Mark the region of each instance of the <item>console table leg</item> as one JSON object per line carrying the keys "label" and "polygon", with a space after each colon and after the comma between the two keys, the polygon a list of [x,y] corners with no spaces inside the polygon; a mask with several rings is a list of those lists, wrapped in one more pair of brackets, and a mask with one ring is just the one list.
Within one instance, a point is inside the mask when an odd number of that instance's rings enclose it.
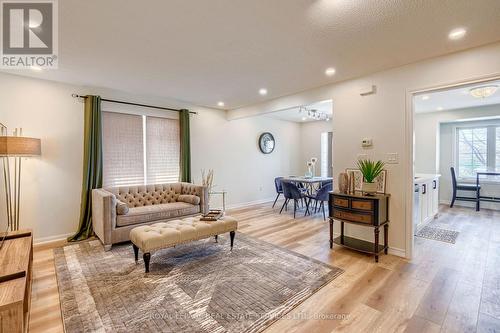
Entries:
{"label": "console table leg", "polygon": [[378,256],[379,238],[379,232],[380,232],[378,227],[374,228],[374,235],[375,239],[374,246],[375,258],[375,262],[378,262],[379,256]]}
{"label": "console table leg", "polygon": [[329,220],[329,224],[330,228],[329,228],[330,244],[330,249],[334,248],[333,247],[333,219],[330,218]]}
{"label": "console table leg", "polygon": [[389,228],[388,224],[385,224],[384,227],[384,246],[385,248],[384,253],[387,254],[388,254],[388,226]]}
{"label": "console table leg", "polygon": [[345,222],[341,221],[341,234],[340,243],[343,244],[344,244],[344,223]]}

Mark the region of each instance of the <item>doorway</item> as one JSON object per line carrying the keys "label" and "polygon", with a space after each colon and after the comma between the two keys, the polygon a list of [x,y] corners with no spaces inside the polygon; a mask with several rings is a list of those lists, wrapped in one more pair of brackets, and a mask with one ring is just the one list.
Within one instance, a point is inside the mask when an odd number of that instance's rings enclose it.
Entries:
{"label": "doorway", "polygon": [[494,175],[500,171],[500,78],[496,77],[482,80],[470,81],[448,86],[422,90],[411,93],[411,139],[412,164],[409,171],[412,177],[411,196],[407,200],[413,208],[407,212],[407,257],[411,257],[415,250],[415,246],[424,246],[433,241],[455,244],[468,236],[461,234],[463,230],[470,230],[471,226],[452,221],[449,217],[462,214],[474,218],[467,209],[474,211],[477,200],[477,179],[479,173],[481,197],[479,201],[479,209],[500,210],[500,196],[500,175]]}

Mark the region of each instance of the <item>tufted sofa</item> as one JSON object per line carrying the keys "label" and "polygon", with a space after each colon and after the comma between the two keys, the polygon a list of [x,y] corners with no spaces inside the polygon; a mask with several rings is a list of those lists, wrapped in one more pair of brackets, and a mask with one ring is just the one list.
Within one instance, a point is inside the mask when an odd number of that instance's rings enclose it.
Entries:
{"label": "tufted sofa", "polygon": [[106,250],[110,249],[113,244],[129,240],[130,231],[137,226],[146,225],[161,221],[165,221],[184,217],[197,215],[208,211],[208,193],[206,187],[196,185],[188,183],[174,183],[140,186],[118,187],[102,189],[96,189],[92,191],[92,220],[94,232],[103,244]]}

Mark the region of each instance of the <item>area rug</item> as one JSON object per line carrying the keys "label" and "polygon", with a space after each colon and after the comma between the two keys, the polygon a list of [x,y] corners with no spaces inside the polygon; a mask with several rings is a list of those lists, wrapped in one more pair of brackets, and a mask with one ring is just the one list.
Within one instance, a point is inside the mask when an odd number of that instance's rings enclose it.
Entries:
{"label": "area rug", "polygon": [[427,225],[418,230],[416,234],[417,237],[425,238],[445,242],[455,244],[457,238],[460,232],[451,230],[439,228]]}
{"label": "area rug", "polygon": [[142,258],[136,265],[131,244],[115,246],[106,253],[98,240],[75,244],[54,250],[56,269],[64,324],[66,333],[83,332],[260,332],[342,273],[340,269],[237,232],[234,249],[230,252],[226,237],[219,237],[219,243],[215,243],[213,238],[155,252],[151,258],[150,273],[145,274]]}

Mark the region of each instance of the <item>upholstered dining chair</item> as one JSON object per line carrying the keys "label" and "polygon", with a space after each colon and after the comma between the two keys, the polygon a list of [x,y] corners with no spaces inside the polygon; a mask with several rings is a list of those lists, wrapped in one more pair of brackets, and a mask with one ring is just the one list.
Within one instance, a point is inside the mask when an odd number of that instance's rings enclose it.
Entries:
{"label": "upholstered dining chair", "polygon": [[[450,208],[453,207],[456,200],[463,201],[471,201],[476,202],[476,210],[479,210],[479,201],[476,194],[481,190],[481,186],[476,184],[477,183],[471,184],[457,183],[457,181],[454,167],[450,167],[451,176],[452,180],[452,199],[450,204]],[[474,192],[474,197],[457,196],[457,191],[465,191]]]}
{"label": "upholstered dining chair", "polygon": [[[302,192],[300,190],[295,184],[291,182],[283,181],[282,183],[284,198],[285,196],[285,201],[280,211],[280,214],[287,205],[290,200],[293,200],[294,204],[294,218],[296,218],[296,212],[298,204],[298,202],[304,199],[305,199],[305,194]],[[307,201],[306,203],[306,213],[308,209],[307,205]]]}
{"label": "upholstered dining chair", "polygon": [[276,199],[275,199],[272,207],[274,208],[275,205],[281,193],[282,195],[283,193],[282,181],[283,177],[276,177],[274,180],[275,189],[277,194]]}
{"label": "upholstered dining chair", "polygon": [[[326,184],[319,189],[314,195],[310,195],[306,197],[309,199],[306,203],[307,208],[306,209],[306,215],[309,211],[309,210],[310,205],[312,210],[311,201],[314,200],[315,202],[314,213],[316,213],[317,209],[321,209],[323,214],[323,219],[326,220],[325,207],[324,209],[325,203],[326,202],[328,202],[329,196],[329,192],[332,191],[333,185],[331,181],[330,183]],[[318,203],[319,203],[319,207],[317,208]]]}

